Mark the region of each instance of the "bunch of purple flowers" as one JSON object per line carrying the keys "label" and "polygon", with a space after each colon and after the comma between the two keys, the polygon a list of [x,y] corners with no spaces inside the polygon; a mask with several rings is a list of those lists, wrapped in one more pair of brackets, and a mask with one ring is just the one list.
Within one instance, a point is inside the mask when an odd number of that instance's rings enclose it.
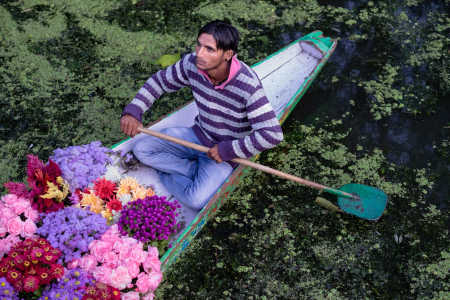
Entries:
{"label": "bunch of purple flowers", "polygon": [[75,259],[80,257],[89,251],[88,246],[94,239],[99,239],[108,228],[105,218],[100,215],[90,211],[75,207],[67,207],[58,211],[46,214],[42,214],[42,226],[38,228],[37,232],[40,236],[44,237],[50,242],[53,247],[60,249],[63,253],[62,258],[62,264],[66,265]]}
{"label": "bunch of purple flowers", "polygon": [[95,141],[89,144],[78,146],[71,146],[63,149],[59,148],[54,151],[51,159],[58,164],[62,172],[62,176],[70,185],[71,192],[73,192],[77,189],[83,189],[96,179],[105,173],[107,164],[113,162],[109,154],[112,150],[101,146],[101,142]]}
{"label": "bunch of purple flowers", "polygon": [[10,300],[17,300],[19,299],[17,295],[17,293],[13,287],[4,277],[0,277],[0,293],[1,299]]}
{"label": "bunch of purple flowers", "polygon": [[177,201],[171,202],[166,200],[166,197],[160,197],[155,195],[141,199],[137,199],[136,201],[130,202],[122,209],[120,218],[118,224],[120,233],[123,235],[128,235],[142,242],[147,243],[154,241],[168,240],[171,235],[175,233],[181,228],[181,224],[177,222],[176,218],[178,215],[177,209],[181,208],[181,205]]}
{"label": "bunch of purple flowers", "polygon": [[68,271],[66,271],[64,276],[58,281],[53,283],[44,289],[42,295],[38,300],[53,299],[82,299],[86,292],[86,287],[93,284],[94,280],[84,271],[80,269],[75,269]]}

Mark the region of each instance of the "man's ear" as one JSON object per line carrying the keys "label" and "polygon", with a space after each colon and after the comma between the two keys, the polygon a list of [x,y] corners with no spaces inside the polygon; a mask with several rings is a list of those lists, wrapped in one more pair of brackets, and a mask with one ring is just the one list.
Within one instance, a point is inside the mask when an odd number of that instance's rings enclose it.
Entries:
{"label": "man's ear", "polygon": [[233,50],[229,49],[230,50],[226,50],[225,53],[225,59],[226,61],[230,61],[234,54]]}

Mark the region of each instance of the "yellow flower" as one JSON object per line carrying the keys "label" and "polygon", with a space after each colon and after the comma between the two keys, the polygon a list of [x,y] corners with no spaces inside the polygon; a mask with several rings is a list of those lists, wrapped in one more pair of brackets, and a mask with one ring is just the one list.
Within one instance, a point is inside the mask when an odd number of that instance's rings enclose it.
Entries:
{"label": "yellow flower", "polygon": [[109,221],[112,220],[112,214],[110,210],[108,209],[104,210],[103,211],[102,209],[101,214],[105,219]]}
{"label": "yellow flower", "polygon": [[141,186],[137,186],[133,191],[132,189],[133,200],[142,199],[146,198],[147,191],[148,190]]}
{"label": "yellow flower", "polygon": [[[55,185],[54,183],[47,181],[48,190],[46,194],[40,196],[43,198],[46,199],[53,199],[59,202],[66,198],[69,192],[69,187],[68,183],[61,177],[59,175],[56,179],[56,181],[58,185]],[[61,191],[59,186],[61,186],[62,190]]]}
{"label": "yellow flower", "polygon": [[153,189],[149,188],[148,187],[146,196],[149,196],[150,197],[155,195],[155,191],[154,193]]}
{"label": "yellow flower", "polygon": [[129,194],[132,190],[136,189],[139,185],[136,179],[128,176],[128,177],[123,178],[120,182],[117,193],[118,196],[125,194]]}
{"label": "yellow flower", "polygon": [[82,195],[82,199],[80,203],[82,207],[90,207],[90,211],[97,213],[100,213],[103,209],[104,203],[102,199],[91,193],[81,193]]}

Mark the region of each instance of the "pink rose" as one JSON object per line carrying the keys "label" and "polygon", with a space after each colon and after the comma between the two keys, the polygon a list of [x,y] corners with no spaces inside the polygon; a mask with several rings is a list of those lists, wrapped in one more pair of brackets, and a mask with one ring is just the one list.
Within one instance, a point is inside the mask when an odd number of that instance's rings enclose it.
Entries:
{"label": "pink rose", "polygon": [[110,285],[111,283],[111,275],[113,271],[111,268],[104,266],[100,266],[96,268],[95,268],[92,273],[94,277],[96,280]]}
{"label": "pink rose", "polygon": [[30,207],[30,203],[22,198],[17,198],[18,201],[9,206],[15,213],[15,214],[19,215],[23,213]]}
{"label": "pink rose", "polygon": [[97,260],[91,255],[85,255],[87,256],[83,256],[80,260],[80,267],[84,270],[88,272],[89,272],[95,268],[97,264]]}
{"label": "pink rose", "polygon": [[126,263],[126,267],[128,268],[128,272],[132,278],[133,278],[137,277],[140,271],[140,264],[134,261],[129,261],[127,262]]}
{"label": "pink rose", "polygon": [[89,248],[91,255],[92,255],[100,262],[104,262],[106,253],[111,252],[112,248],[110,244],[107,242],[100,240],[95,240],[90,243]]}
{"label": "pink rose", "polygon": [[120,266],[113,270],[113,271],[111,275],[111,284],[112,286],[117,288],[117,289],[121,290],[127,287],[128,284],[131,283],[132,279],[128,272],[127,268],[123,266]]}
{"label": "pink rose", "polygon": [[151,272],[149,275],[149,288],[151,291],[155,291],[158,286],[162,280],[163,276],[162,277],[162,272]]}
{"label": "pink rose", "polygon": [[20,234],[24,237],[30,237],[36,232],[37,228],[36,224],[30,219],[27,219],[24,223],[23,228],[23,232]]}
{"label": "pink rose", "polygon": [[2,206],[0,210],[0,212],[1,220],[6,223],[8,221],[5,221],[13,218],[18,216],[9,208],[4,206]]}
{"label": "pink rose", "polygon": [[155,296],[153,292],[151,292],[142,297],[142,300],[153,300]]}
{"label": "pink rose", "polygon": [[135,261],[139,263],[143,263],[146,259],[148,254],[141,248],[136,247],[132,249],[130,255],[130,259]]}
{"label": "pink rose", "polygon": [[145,293],[149,291],[151,283],[150,282],[150,276],[145,273],[141,273],[138,275],[138,279],[136,282],[137,290],[141,293]]}
{"label": "pink rose", "polygon": [[118,236],[119,238],[120,236],[117,224],[114,224],[102,235],[101,240],[107,242],[111,242],[116,240]]}
{"label": "pink rose", "polygon": [[24,213],[25,217],[28,217],[26,218],[30,219],[35,222],[39,219],[39,215],[37,210],[33,209],[31,206],[27,208]]}
{"label": "pink rose", "polygon": [[0,222],[0,237],[4,237],[6,234],[8,232],[6,227],[4,226],[2,222]]}
{"label": "pink rose", "polygon": [[23,224],[24,224],[21,220],[19,216],[12,218],[7,221],[7,228],[9,233],[16,236],[23,232]]}
{"label": "pink rose", "polygon": [[160,270],[161,263],[158,257],[151,256],[149,255],[143,264],[144,270],[148,272],[155,271],[155,272],[159,272]]}
{"label": "pink rose", "polygon": [[110,252],[106,252],[104,255],[104,264],[110,268],[114,268],[113,269],[117,267],[119,259],[117,254],[114,253],[116,252],[111,251]]}
{"label": "pink rose", "polygon": [[149,256],[159,257],[159,253],[158,248],[154,247],[149,247],[147,251]]}
{"label": "pink rose", "polygon": [[140,298],[139,293],[137,292],[129,292],[127,293],[121,293],[121,300],[139,300]]}
{"label": "pink rose", "polygon": [[12,194],[8,194],[1,197],[1,200],[8,206],[10,206],[14,204],[18,199],[18,197],[16,195]]}

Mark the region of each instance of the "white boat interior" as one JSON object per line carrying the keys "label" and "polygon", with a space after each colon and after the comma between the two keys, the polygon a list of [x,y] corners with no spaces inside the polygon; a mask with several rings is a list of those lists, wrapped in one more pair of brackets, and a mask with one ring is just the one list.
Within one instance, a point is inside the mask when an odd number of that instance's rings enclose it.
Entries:
{"label": "white boat interior", "polygon": [[[285,109],[290,102],[294,100],[299,90],[320,62],[323,54],[311,44],[303,41],[300,41],[281,50],[267,59],[253,67],[262,82],[265,92],[274,110],[280,119],[283,114]],[[189,127],[193,125],[194,118],[198,113],[195,102],[192,102],[155,124],[147,128],[157,131],[170,127]],[[153,187],[157,195],[162,196],[170,197],[170,194],[161,183],[155,170],[144,165],[140,165],[135,171],[128,171],[127,175],[131,176],[137,179],[140,184]],[[131,151],[134,143],[146,135],[141,133],[132,138],[120,144],[113,149],[115,151],[127,152]],[[183,205],[180,214],[187,227],[199,212]],[[176,240],[176,236],[171,240]]]}

